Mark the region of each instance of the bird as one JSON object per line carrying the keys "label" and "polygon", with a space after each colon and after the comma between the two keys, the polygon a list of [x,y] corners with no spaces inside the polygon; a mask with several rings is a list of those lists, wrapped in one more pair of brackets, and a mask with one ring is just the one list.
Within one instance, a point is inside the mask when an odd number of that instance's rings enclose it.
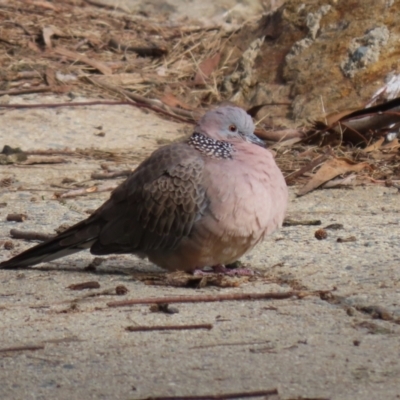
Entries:
{"label": "bird", "polygon": [[109,199],[87,218],[47,241],[43,242],[0,264],[1,269],[24,268],[47,262],[87,249],[94,255],[131,254],[144,258],[166,270],[192,272],[206,270],[210,267],[227,272],[226,266],[236,261],[282,225],[288,202],[288,190],[282,173],[275,161],[272,153],[254,133],[255,127],[251,117],[240,107],[227,105],[208,110],[199,121],[190,137],[181,142],[167,145],[156,150],[135,169],[128,178],[112,192]]}

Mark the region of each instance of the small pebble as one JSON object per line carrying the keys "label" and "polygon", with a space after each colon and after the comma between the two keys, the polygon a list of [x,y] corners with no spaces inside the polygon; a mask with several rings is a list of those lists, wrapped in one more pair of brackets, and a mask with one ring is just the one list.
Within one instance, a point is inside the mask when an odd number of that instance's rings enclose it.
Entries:
{"label": "small pebble", "polygon": [[8,214],[6,218],[7,221],[20,222],[22,222],[26,220],[28,215],[20,213],[19,214],[15,213],[16,214]]}
{"label": "small pebble", "polygon": [[179,313],[179,311],[177,308],[173,307],[169,307],[169,304],[165,303],[161,303],[163,304],[154,304],[150,306],[150,311],[153,312],[159,312],[168,314],[172,314]]}
{"label": "small pebble", "polygon": [[128,289],[123,285],[118,285],[115,289],[117,295],[126,295],[124,294],[128,293]]}
{"label": "small pebble", "polygon": [[328,232],[327,234],[326,230],[321,228],[316,231],[315,232],[315,238],[319,240],[323,240],[327,238],[328,236]]}
{"label": "small pebble", "polygon": [[348,316],[354,316],[356,311],[354,308],[355,307],[348,307],[346,311]]}
{"label": "small pebble", "polygon": [[14,246],[13,242],[9,241],[5,241],[7,242],[4,242],[4,249],[8,250],[12,250],[14,247]]}

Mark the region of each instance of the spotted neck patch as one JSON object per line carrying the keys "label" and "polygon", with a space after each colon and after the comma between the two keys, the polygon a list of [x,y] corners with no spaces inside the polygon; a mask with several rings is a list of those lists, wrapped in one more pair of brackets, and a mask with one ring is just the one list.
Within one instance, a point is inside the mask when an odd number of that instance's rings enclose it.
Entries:
{"label": "spotted neck patch", "polygon": [[232,159],[232,155],[234,151],[234,146],[230,143],[213,139],[202,134],[198,132],[194,132],[188,141],[188,144],[207,156],[224,159]]}

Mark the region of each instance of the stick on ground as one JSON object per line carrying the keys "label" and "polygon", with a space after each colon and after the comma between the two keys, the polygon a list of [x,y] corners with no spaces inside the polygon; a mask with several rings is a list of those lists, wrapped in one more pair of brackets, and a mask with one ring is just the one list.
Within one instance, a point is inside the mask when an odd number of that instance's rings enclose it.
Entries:
{"label": "stick on ground", "polygon": [[192,330],[203,329],[210,330],[214,327],[213,326],[212,324],[197,324],[193,325],[180,325],[158,326],[131,326],[125,327],[126,331],[133,332],[155,331],[178,330]]}
{"label": "stick on ground", "polygon": [[279,394],[277,389],[269,389],[271,390],[266,390],[247,392],[234,393],[215,395],[191,396],[181,396],[159,397],[149,397],[145,399],[140,400],[220,400],[235,399],[239,399],[255,397],[264,397],[265,400],[270,396],[277,395]]}
{"label": "stick on ground", "polygon": [[141,304],[181,303],[213,302],[224,301],[256,300],[267,299],[287,299],[297,295],[298,292],[291,291],[289,292],[265,293],[234,293],[218,295],[185,296],[150,298],[125,300],[107,303],[108,307],[120,307]]}

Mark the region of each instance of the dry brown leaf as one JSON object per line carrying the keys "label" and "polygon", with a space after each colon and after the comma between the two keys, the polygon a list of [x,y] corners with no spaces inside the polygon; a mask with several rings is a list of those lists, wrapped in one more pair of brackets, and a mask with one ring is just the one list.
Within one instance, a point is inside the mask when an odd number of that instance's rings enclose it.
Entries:
{"label": "dry brown leaf", "polygon": [[217,67],[219,63],[221,56],[220,52],[215,54],[215,55],[205,60],[199,65],[199,69],[196,74],[194,80],[194,84],[197,85],[202,85],[206,83],[206,80]]}
{"label": "dry brown leaf", "polygon": [[41,53],[41,51],[39,47],[35,42],[31,41],[29,41],[28,44],[28,48],[33,51],[37,53]]}
{"label": "dry brown leaf", "polygon": [[304,136],[303,132],[302,132],[298,129],[294,129],[272,130],[266,130],[258,128],[256,128],[255,133],[258,137],[262,139],[275,141],[279,141],[297,138],[299,140],[303,138]]}
{"label": "dry brown leaf", "polygon": [[276,149],[282,149],[287,147],[291,147],[302,140],[301,138],[293,138],[285,140],[279,142],[269,148]]}
{"label": "dry brown leaf", "polygon": [[[373,152],[369,153],[368,158],[371,160],[375,160],[381,162],[383,161],[388,162],[392,161],[396,158],[397,154],[396,155],[397,151],[394,153],[392,151],[388,152],[376,151],[377,152]],[[380,149],[382,150],[385,148],[383,147]],[[388,149],[386,150],[390,150],[392,149]]]}
{"label": "dry brown leaf", "polygon": [[365,152],[368,153],[379,149],[382,145],[385,139],[386,138],[382,137],[374,143],[364,149]]}
{"label": "dry brown leaf", "polygon": [[369,164],[366,162],[359,163],[357,164],[348,159],[344,158],[331,158],[324,163],[317,172],[312,178],[305,186],[300,189],[297,195],[302,196],[306,194],[339,175],[349,172],[358,172],[366,168],[371,168]]}
{"label": "dry brown leaf", "polygon": [[187,110],[191,110],[191,107],[186,104],[177,98],[171,93],[167,93],[163,95],[163,96],[160,100],[166,105],[172,107],[179,107]]}
{"label": "dry brown leaf", "polygon": [[400,147],[400,143],[398,139],[397,138],[382,146],[382,149],[395,149]]}
{"label": "dry brown leaf", "polygon": [[342,110],[344,111],[335,112],[325,116],[325,120],[323,121],[327,126],[331,126],[336,123],[344,117],[348,115],[353,112],[358,110],[358,108],[352,108],[354,109]]}
{"label": "dry brown leaf", "polygon": [[126,88],[133,87],[138,84],[153,83],[157,83],[162,82],[162,78],[155,74],[128,73],[122,73],[120,74],[116,74],[109,76],[97,76],[98,81],[103,82],[101,83],[109,84]]}
{"label": "dry brown leaf", "polygon": [[356,174],[350,174],[344,178],[340,178],[334,179],[325,183],[322,187],[327,189],[329,188],[333,188],[347,186],[353,185],[353,181],[357,178]]}
{"label": "dry brown leaf", "polygon": [[28,0],[28,4],[29,3],[35,6],[43,8],[50,10],[56,11],[57,9],[53,4],[46,1],[39,0],[33,1]]}
{"label": "dry brown leaf", "polygon": [[105,75],[112,75],[112,69],[107,66],[103,63],[99,61],[95,60],[77,52],[71,51],[62,47],[58,46],[52,50],[55,54],[66,57],[68,59],[74,62],[81,62],[86,64],[96,69]]}
{"label": "dry brown leaf", "polygon": [[57,86],[55,72],[54,70],[48,67],[45,72],[45,77],[47,84],[51,87],[55,87]]}
{"label": "dry brown leaf", "polygon": [[60,36],[64,36],[64,34],[61,30],[56,27],[51,25],[52,26],[47,26],[43,28],[42,32],[43,38],[45,44],[48,49],[51,49],[52,47],[51,37],[55,35]]}

